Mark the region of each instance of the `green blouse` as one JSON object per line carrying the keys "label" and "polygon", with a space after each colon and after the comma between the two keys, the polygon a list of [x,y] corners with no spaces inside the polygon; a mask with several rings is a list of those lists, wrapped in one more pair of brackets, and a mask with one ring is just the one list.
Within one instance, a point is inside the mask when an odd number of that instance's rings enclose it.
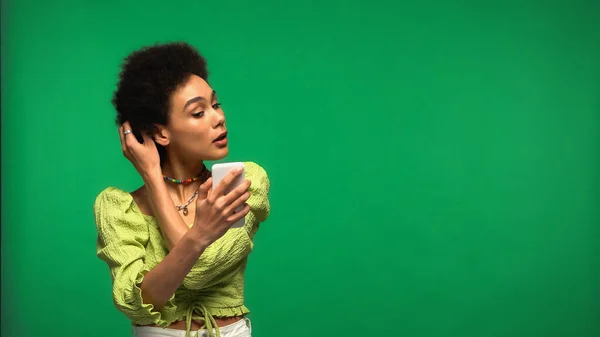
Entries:
{"label": "green blouse", "polygon": [[168,253],[166,246],[156,219],[142,213],[129,193],[114,187],[105,188],[97,197],[94,206],[94,213],[98,232],[97,249],[97,256],[108,265],[112,279],[112,296],[117,309],[127,316],[135,325],[147,325],[154,324],[165,327],[176,321],[186,320],[188,336],[192,319],[205,320],[206,327],[210,332],[216,325],[213,317],[229,317],[247,314],[249,310],[244,304],[244,273],[248,256],[253,248],[253,238],[261,222],[265,221],[270,211],[268,196],[270,183],[267,174],[263,168],[252,162],[245,162],[245,177],[251,181],[251,196],[247,202],[251,209],[245,219],[244,227],[230,229],[225,234],[206,249],[171,298],[161,310],[155,310],[152,304],[143,302],[139,285],[147,272],[154,268]]}

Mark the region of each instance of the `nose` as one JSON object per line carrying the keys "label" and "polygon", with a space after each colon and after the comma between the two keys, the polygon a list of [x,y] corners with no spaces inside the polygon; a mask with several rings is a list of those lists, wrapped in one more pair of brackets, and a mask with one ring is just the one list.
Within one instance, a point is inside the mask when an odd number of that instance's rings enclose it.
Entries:
{"label": "nose", "polygon": [[225,122],[224,112],[217,110],[211,108],[212,114],[211,113],[212,119],[212,124],[213,128],[216,128],[223,125]]}

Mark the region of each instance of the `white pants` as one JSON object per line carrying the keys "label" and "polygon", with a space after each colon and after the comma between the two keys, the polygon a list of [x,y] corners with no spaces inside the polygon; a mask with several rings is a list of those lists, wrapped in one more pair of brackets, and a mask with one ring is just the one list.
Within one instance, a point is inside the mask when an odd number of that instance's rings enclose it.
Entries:
{"label": "white pants", "polygon": [[[133,326],[133,336],[138,337],[185,337],[187,333],[183,330],[172,329],[157,327]],[[244,318],[234,323],[219,328],[221,337],[251,337],[252,328],[250,320],[245,317]],[[194,330],[190,333],[192,337],[203,337],[208,337],[209,335],[207,329],[202,329],[198,330]],[[215,331],[213,335],[217,335]]]}

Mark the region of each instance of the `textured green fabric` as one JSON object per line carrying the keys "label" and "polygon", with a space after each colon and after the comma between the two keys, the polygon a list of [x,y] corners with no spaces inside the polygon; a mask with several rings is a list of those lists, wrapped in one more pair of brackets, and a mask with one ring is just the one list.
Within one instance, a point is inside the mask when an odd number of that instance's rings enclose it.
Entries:
{"label": "textured green fabric", "polygon": [[155,324],[165,327],[176,321],[183,320],[188,321],[188,333],[192,317],[205,320],[207,327],[214,325],[213,317],[230,317],[249,313],[249,309],[244,305],[244,273],[248,255],[253,249],[253,237],[258,229],[258,225],[268,217],[270,210],[268,195],[270,183],[266,171],[254,162],[245,162],[245,175],[252,183],[250,188],[251,196],[248,203],[252,209],[245,219],[245,227],[233,228],[206,249],[168,302],[160,311],[154,310],[153,305],[143,302],[139,285],[147,272],[154,268],[168,253],[165,242],[155,218],[142,213],[129,193],[114,187],[108,187],[97,196],[94,206],[94,211],[98,233],[97,256],[108,264],[112,278],[113,284],[113,299],[116,307],[137,325]]}

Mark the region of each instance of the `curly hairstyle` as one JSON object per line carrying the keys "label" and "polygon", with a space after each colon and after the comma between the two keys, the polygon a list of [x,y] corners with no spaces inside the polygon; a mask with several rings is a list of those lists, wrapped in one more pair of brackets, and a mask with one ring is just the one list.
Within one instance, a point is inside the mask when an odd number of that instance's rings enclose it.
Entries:
{"label": "curly hairstyle", "polygon": [[[167,125],[171,103],[170,99],[173,92],[186,82],[191,75],[196,75],[208,82],[208,73],[206,61],[195,48],[184,42],[174,42],[143,47],[133,52],[125,58],[122,65],[118,83],[111,102],[117,111],[116,122],[118,126],[122,125],[125,121],[129,121],[133,132],[141,142],[141,133],[152,133],[155,128],[154,124]],[[166,159],[166,149],[157,143],[161,163]]]}

